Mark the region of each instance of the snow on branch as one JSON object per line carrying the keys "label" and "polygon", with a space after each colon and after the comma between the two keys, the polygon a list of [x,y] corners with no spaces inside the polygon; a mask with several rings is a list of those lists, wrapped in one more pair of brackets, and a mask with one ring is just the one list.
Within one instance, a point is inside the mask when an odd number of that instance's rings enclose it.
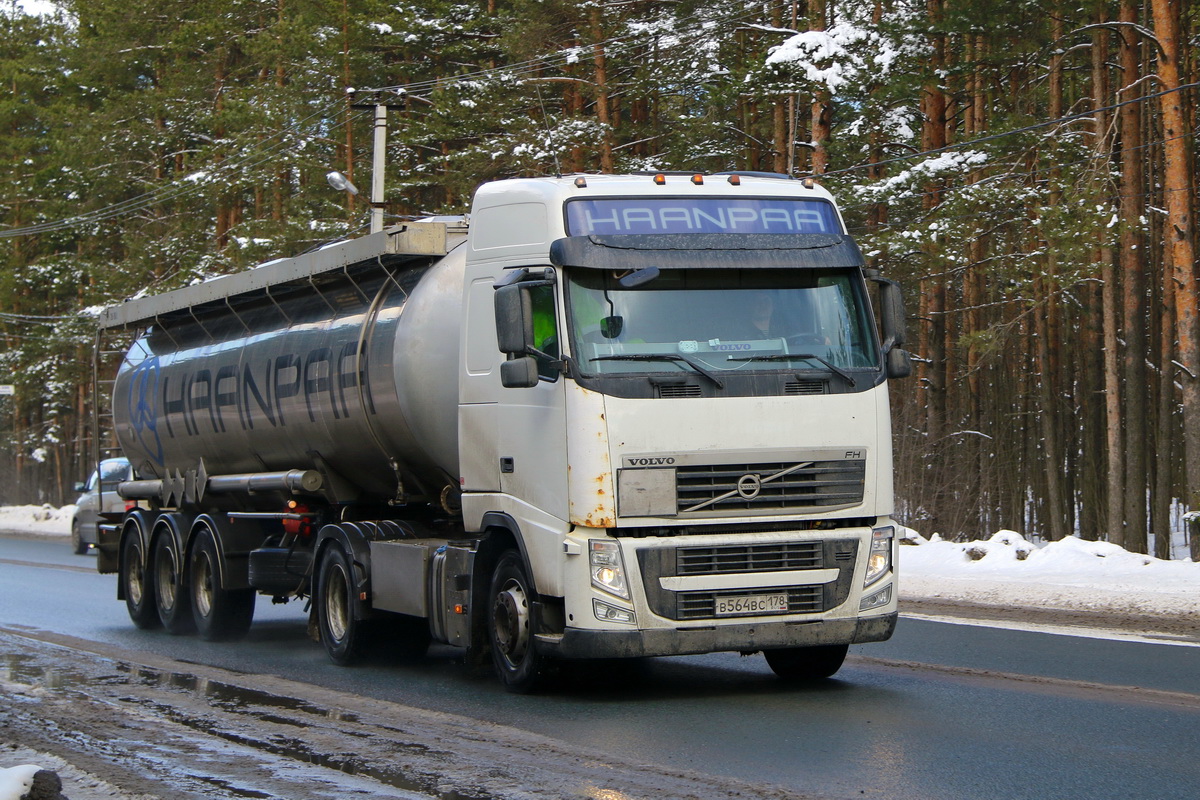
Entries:
{"label": "snow on branch", "polygon": [[845,85],[869,75],[877,78],[889,72],[898,55],[897,49],[876,31],[860,27],[850,22],[840,22],[824,31],[810,30],[795,35],[771,50],[766,60],[767,66],[788,66],[803,73],[805,78],[813,83],[824,85],[832,94]]}

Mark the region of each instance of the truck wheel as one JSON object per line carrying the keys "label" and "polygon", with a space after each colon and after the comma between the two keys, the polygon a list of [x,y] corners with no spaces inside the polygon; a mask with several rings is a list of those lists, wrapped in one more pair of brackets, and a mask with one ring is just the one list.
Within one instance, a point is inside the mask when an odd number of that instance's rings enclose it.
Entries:
{"label": "truck wheel", "polygon": [[73,520],[71,527],[71,543],[74,554],[79,555],[87,554],[88,549],[88,544],[82,540],[82,535],[81,526],[78,520]]}
{"label": "truck wheel", "polygon": [[316,599],[320,639],[329,657],[337,665],[348,666],[360,661],[368,642],[369,634],[367,621],[356,619],[354,611],[354,585],[352,565],[344,550],[339,545],[331,545],[321,558]]}
{"label": "truck wheel", "polygon": [[254,589],[229,590],[221,586],[221,572],[219,568],[219,555],[212,532],[206,528],[201,528],[196,534],[189,564],[189,581],[192,612],[197,631],[202,639],[209,641],[225,641],[242,638],[248,631],[253,619],[255,600]]}
{"label": "truck wheel", "polygon": [[183,574],[184,565],[174,539],[169,532],[165,531],[155,539],[152,549],[152,569],[150,573],[159,617],[165,629],[172,635],[181,635],[194,632],[195,627],[190,608],[190,599],[184,587]]}
{"label": "truck wheel", "polygon": [[544,678],[545,658],[538,652],[532,627],[532,613],[533,595],[523,562],[518,551],[510,550],[502,555],[494,570],[491,583],[488,625],[490,645],[494,667],[505,688],[510,692],[525,693],[533,691]]}
{"label": "truck wheel", "polygon": [[152,582],[147,575],[147,564],[143,545],[137,533],[132,533],[126,536],[122,545],[120,567],[120,577],[128,613],[135,626],[141,629],[150,629],[159,627],[161,623],[158,615]]}
{"label": "truck wheel", "polygon": [[790,681],[808,681],[828,678],[837,672],[842,665],[848,650],[848,645],[827,645],[818,646],[765,650],[764,655],[768,664],[779,678]]}

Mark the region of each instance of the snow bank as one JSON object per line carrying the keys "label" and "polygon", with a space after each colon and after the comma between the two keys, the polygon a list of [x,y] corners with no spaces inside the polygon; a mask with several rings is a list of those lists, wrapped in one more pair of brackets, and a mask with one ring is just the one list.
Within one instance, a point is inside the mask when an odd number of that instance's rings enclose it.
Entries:
{"label": "snow bank", "polygon": [[33,505],[0,507],[0,531],[8,532],[29,533],[50,536],[66,536],[70,534],[71,522],[76,508],[74,504],[55,509],[49,505],[37,506]]}
{"label": "snow bank", "polygon": [[929,540],[906,528],[901,537],[908,546],[901,548],[899,565],[901,596],[912,599],[940,599],[1014,606],[1030,606],[1140,614],[1200,614],[1200,564],[1189,561],[1166,561],[1127,551],[1111,543],[1086,541],[1075,536],[1038,546],[1012,531],[1000,531],[987,540],[959,543],[942,541],[936,534]]}
{"label": "snow bank", "polygon": [[22,765],[0,770],[0,800],[18,800],[32,788],[34,776],[42,767],[32,765]]}

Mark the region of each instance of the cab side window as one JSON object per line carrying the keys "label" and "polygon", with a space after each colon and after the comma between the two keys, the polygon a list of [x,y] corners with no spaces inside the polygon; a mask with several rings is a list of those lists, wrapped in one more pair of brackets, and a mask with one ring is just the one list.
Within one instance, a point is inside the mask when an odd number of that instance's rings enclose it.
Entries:
{"label": "cab side window", "polygon": [[557,380],[559,372],[552,363],[560,357],[559,338],[555,310],[553,286],[537,286],[530,289],[533,308],[534,332],[534,347],[550,357],[537,356],[538,373],[541,378],[552,381]]}

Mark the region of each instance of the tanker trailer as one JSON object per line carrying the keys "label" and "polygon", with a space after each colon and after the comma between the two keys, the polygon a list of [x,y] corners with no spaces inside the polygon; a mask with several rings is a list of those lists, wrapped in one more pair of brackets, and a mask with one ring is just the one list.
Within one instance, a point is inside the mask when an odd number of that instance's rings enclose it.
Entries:
{"label": "tanker trailer", "polygon": [[[850,643],[887,639],[896,620],[888,379],[907,375],[902,306],[897,286],[867,269],[825,189],[779,176],[729,174],[717,176],[578,176],[500,181],[479,187],[470,216],[412,223],[165,294],[135,299],[102,312],[101,329],[134,333],[112,393],[116,435],[136,474],[118,492],[140,506],[101,530],[99,568],[118,573],[118,591],[135,625],[216,639],[237,638],[250,626],[256,596],[311,599],[310,627],[335,663],[352,663],[381,635],[418,652],[433,640],[464,647],[473,661],[488,661],[510,691],[536,687],[551,660],[762,650],[771,669],[784,679],[814,679],[836,672]],[[867,281],[880,284],[882,340],[872,317]]]}
{"label": "tanker trailer", "polygon": [[[417,535],[417,529],[439,516],[458,513],[457,370],[463,267],[462,222],[416,224],[164,295],[110,308],[108,320],[146,325],[129,348],[113,386],[114,431],[138,478],[119,487],[124,498],[147,501],[152,508],[131,513],[122,525],[119,548],[120,592],[136,625],[218,639],[239,637],[251,622],[255,591],[276,597],[309,596],[314,557],[331,548],[342,549],[345,593],[357,585],[354,554],[373,538]],[[364,636],[358,636],[338,651],[340,660],[351,660]],[[353,542],[338,528],[322,528],[335,519],[359,534]],[[408,510],[403,523],[394,519],[400,506]]]}

